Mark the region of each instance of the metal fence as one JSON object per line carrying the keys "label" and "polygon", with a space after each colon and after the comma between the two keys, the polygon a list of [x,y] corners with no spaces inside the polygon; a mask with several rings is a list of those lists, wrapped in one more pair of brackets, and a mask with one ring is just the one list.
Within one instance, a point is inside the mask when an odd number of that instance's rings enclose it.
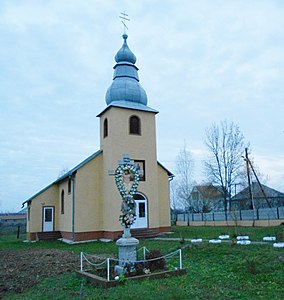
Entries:
{"label": "metal fence", "polygon": [[201,221],[234,221],[239,220],[237,221],[248,220],[275,220],[284,219],[284,206],[272,208],[267,208],[252,210],[238,210],[228,211],[227,214],[223,211],[219,211],[207,213],[172,213],[171,218],[173,222],[178,221],[196,222]]}

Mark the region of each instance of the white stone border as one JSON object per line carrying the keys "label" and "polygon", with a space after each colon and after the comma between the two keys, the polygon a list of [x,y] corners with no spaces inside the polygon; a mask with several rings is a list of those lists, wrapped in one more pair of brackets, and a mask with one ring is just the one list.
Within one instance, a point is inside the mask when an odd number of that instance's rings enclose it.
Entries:
{"label": "white stone border", "polygon": [[279,242],[277,243],[273,243],[273,247],[276,248],[283,248],[284,246],[284,242]]}

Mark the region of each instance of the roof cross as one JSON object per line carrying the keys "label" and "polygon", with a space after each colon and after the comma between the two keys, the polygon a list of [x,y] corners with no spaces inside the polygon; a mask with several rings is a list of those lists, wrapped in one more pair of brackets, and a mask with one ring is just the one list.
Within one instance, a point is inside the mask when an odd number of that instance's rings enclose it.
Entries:
{"label": "roof cross", "polygon": [[128,31],[128,28],[126,24],[126,21],[130,21],[129,17],[128,19],[128,14],[125,13],[125,11],[120,14],[122,15],[118,17],[120,18],[122,23],[124,27],[124,35],[126,32],[126,28]]}

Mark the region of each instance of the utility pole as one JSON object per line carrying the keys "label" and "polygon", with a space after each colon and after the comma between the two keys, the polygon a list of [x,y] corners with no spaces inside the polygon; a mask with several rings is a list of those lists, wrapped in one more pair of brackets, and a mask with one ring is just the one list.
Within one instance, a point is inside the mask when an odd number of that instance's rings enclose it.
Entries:
{"label": "utility pole", "polygon": [[[245,157],[246,162],[251,168],[256,179],[259,186],[266,201],[270,209],[272,207],[269,201],[261,184],[256,173],[252,164],[248,157],[247,150],[247,148],[245,148],[246,154],[246,159]],[[249,183],[250,185],[250,180]],[[249,175],[248,176],[249,178]],[[251,190],[250,191],[251,193]]]}
{"label": "utility pole", "polygon": [[252,190],[251,185],[251,181],[249,168],[250,164],[249,164],[250,162],[248,156],[248,150],[249,149],[245,148],[245,157],[247,172],[248,182],[249,188],[250,202],[250,208],[253,209],[253,225],[252,225],[254,228],[256,217],[257,217],[256,214],[254,202]]}
{"label": "utility pole", "polygon": [[249,165],[248,150],[249,149],[245,148],[245,157],[246,165],[247,173],[248,183],[249,191],[250,203],[250,207],[253,208],[254,208],[253,202],[253,198],[251,185],[251,181],[249,169]]}

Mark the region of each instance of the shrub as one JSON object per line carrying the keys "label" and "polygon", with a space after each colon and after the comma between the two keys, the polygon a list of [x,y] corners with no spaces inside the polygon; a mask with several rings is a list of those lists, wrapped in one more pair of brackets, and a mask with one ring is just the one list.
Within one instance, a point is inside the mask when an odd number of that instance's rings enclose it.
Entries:
{"label": "shrub", "polygon": [[149,261],[147,262],[147,266],[151,271],[152,272],[156,270],[162,270],[166,269],[166,264],[165,259],[161,256],[163,256],[162,252],[159,250],[152,250],[146,255],[146,259],[151,261]]}
{"label": "shrub", "polygon": [[276,241],[279,242],[283,242],[284,240],[284,234],[283,230],[276,233]]}
{"label": "shrub", "polygon": [[245,265],[248,272],[249,273],[255,275],[259,272],[258,268],[258,264],[256,259],[252,258],[247,258],[245,261]]}

